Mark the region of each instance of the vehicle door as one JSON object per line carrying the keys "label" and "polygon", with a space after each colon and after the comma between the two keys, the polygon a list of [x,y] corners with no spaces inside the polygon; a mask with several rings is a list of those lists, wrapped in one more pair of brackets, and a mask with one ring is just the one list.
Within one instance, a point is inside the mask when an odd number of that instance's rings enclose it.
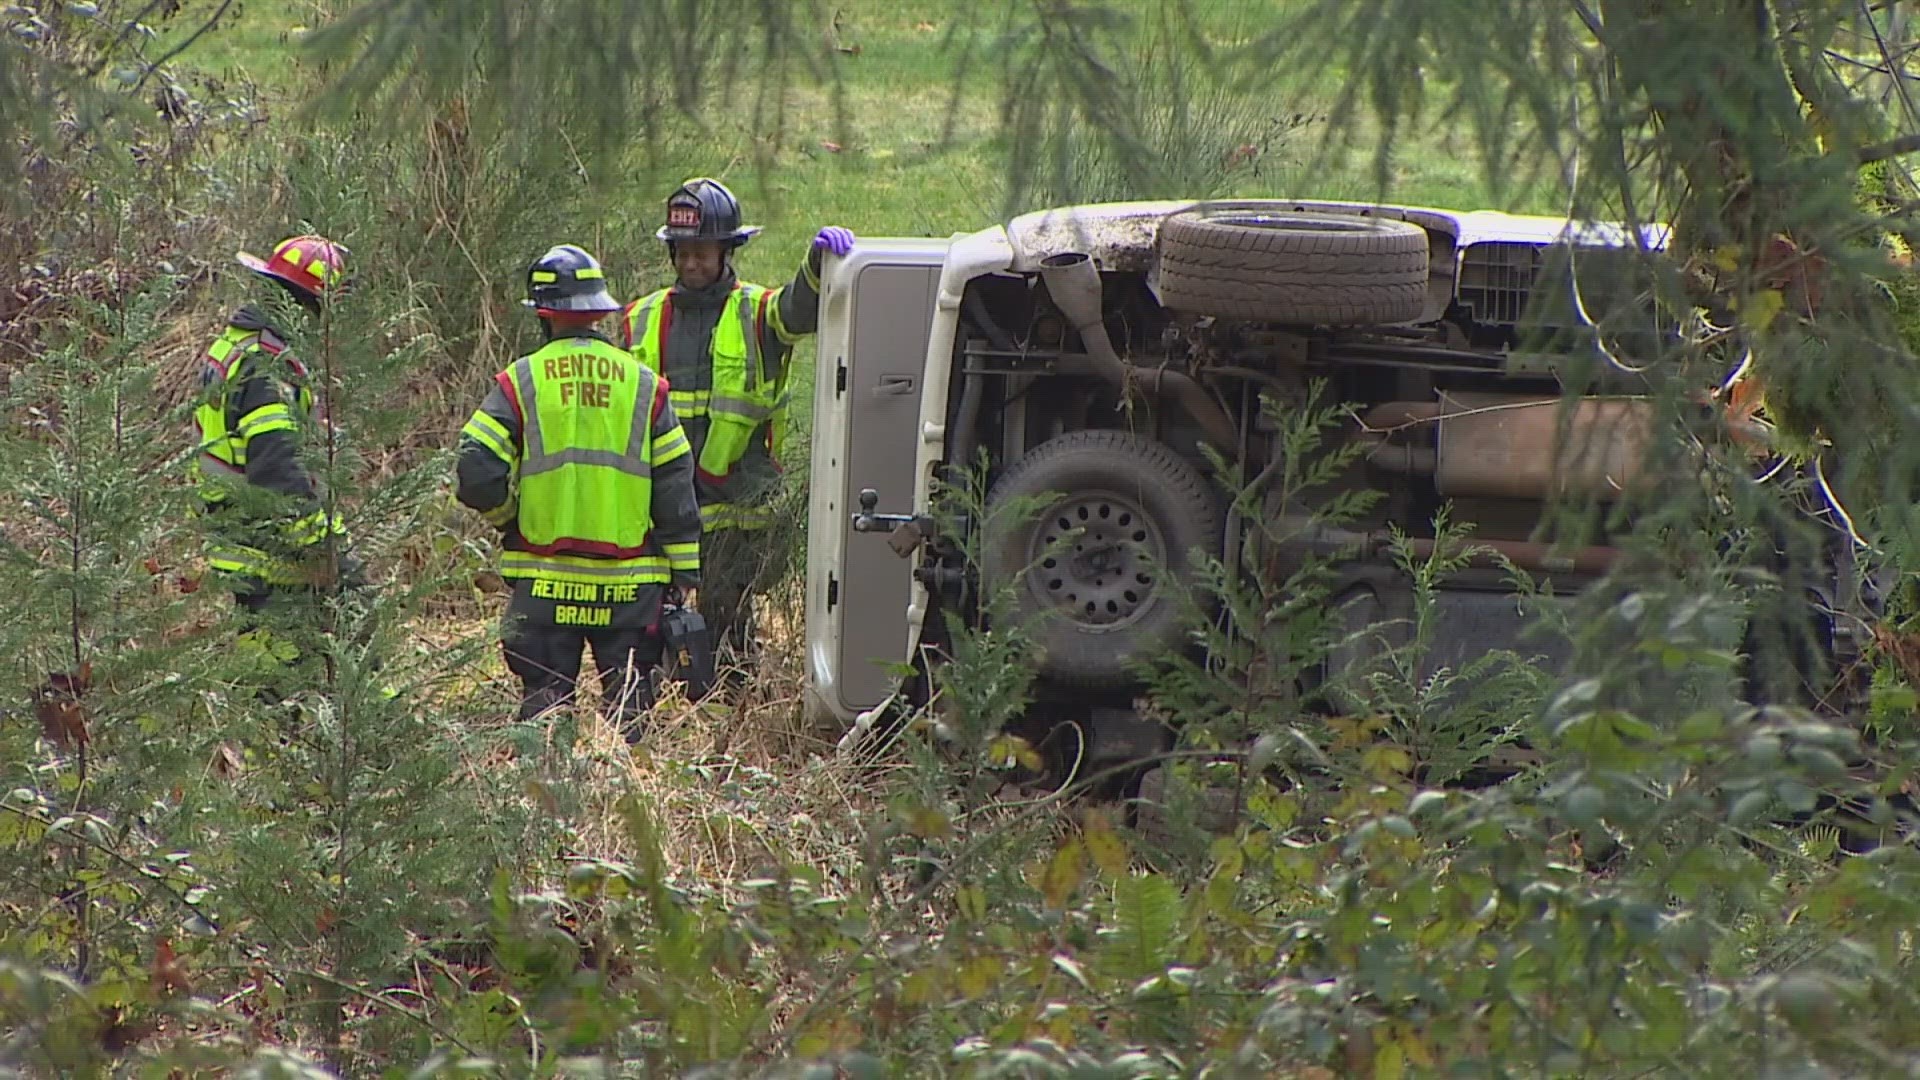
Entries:
{"label": "vehicle door", "polygon": [[885,700],[895,684],[891,668],[905,660],[913,561],[894,554],[884,534],[853,532],[849,525],[863,487],[903,504],[913,491],[923,371],[946,240],[862,238],[845,258],[828,259],[822,273],[809,503],[806,614],[811,710],[846,721]]}

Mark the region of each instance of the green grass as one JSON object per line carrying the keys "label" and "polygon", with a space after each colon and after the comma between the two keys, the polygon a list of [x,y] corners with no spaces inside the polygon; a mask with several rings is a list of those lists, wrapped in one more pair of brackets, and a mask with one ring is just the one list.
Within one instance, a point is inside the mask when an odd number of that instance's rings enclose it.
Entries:
{"label": "green grass", "polygon": [[[611,191],[614,217],[654,214],[672,178],[707,173],[734,183],[768,233],[744,266],[764,275],[791,260],[789,255],[820,222],[837,221],[869,234],[942,236],[985,226],[998,218],[1005,190],[999,133],[1000,86],[990,61],[959,72],[960,47],[968,40],[990,58],[1003,23],[999,5],[970,0],[846,0],[833,6],[839,15],[833,38],[846,51],[834,55],[850,119],[847,131],[836,128],[829,86],[802,83],[790,91],[779,131],[757,131],[717,108],[700,119],[711,127],[711,139],[688,140],[645,181]],[[1387,192],[1377,193],[1365,155],[1306,173],[1310,142],[1326,133],[1320,124],[1231,180],[1230,195],[1365,198],[1469,208],[1494,205],[1469,133],[1430,129],[1402,138]],[[228,78],[249,78],[261,86],[270,104],[283,110],[315,77],[289,31],[316,23],[319,13],[348,7],[342,0],[249,0],[194,45],[185,62]],[[1211,45],[1229,47],[1245,43],[1295,4],[1285,0],[1194,0],[1190,9]],[[1277,85],[1239,89],[1235,105],[1276,114],[1315,111],[1325,106]],[[1520,193],[1498,208],[1552,213],[1554,200],[1543,193]],[[168,33],[182,36],[212,4],[199,2],[173,20]],[[754,162],[775,142],[771,173],[757,177]],[[753,94],[750,86],[737,88],[739,112],[744,115]]]}
{"label": "green grass", "polygon": [[[177,64],[234,85],[252,82],[276,97],[299,91],[303,81],[299,67],[289,61],[300,31],[313,25],[330,8],[345,9],[345,4],[318,4],[305,0],[253,0],[231,4],[211,30],[194,40]],[[156,36],[146,49],[148,58],[157,58],[182,44],[220,10],[219,0],[186,0],[175,13],[154,25]]]}

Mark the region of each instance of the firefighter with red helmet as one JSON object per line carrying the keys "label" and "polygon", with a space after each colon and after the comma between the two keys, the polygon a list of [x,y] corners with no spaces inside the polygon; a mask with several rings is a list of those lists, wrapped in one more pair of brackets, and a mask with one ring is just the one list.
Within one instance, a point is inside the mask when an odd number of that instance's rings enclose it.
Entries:
{"label": "firefighter with red helmet", "polygon": [[671,403],[668,383],[609,340],[595,325],[619,311],[598,260],[574,244],[553,246],[529,266],[526,304],[538,315],[547,340],[500,372],[461,432],[455,497],[501,531],[500,573],[513,587],[502,638],[507,664],[523,685],[519,717],[523,723],[574,700],[584,646],[591,646],[613,720],[630,742],[638,741],[651,696],[650,671],[662,658],[661,612],[668,588],[694,589],[701,573],[700,522],[689,443]]}
{"label": "firefighter with red helmet", "polygon": [[745,611],[779,556],[765,531],[773,522],[770,504],[779,487],[779,457],[787,422],[789,367],[792,347],[801,336],[816,331],[823,252],[846,256],[855,242],[851,230],[831,225],[818,231],[801,266],[788,284],[772,289],[738,279],[732,255],[762,229],[743,224],[740,203],[722,182],[703,177],[687,180],[666,199],[666,220],[655,236],[665,242],[677,276],[674,284],[633,301],[623,310],[623,344],[644,365],[667,376],[674,405],[692,443],[702,521],[702,582],[698,605],[716,645],[725,640],[741,655],[751,639]]}
{"label": "firefighter with red helmet", "polygon": [[301,449],[313,426],[314,398],[307,367],[294,353],[287,330],[317,316],[345,285],[347,248],[322,236],[308,234],[282,239],[265,259],[241,250],[235,259],[274,288],[236,309],[204,353],[195,421],[198,449],[193,470],[212,535],[207,562],[223,577],[241,608],[257,613],[279,595],[325,589],[358,576],[353,562],[342,549],[346,533],[339,519],[324,508],[322,491],[301,461]]}

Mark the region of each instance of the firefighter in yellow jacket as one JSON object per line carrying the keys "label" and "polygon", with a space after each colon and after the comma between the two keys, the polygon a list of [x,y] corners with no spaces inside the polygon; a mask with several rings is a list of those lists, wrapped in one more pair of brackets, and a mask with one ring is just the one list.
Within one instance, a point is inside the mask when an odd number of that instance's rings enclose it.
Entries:
{"label": "firefighter in yellow jacket", "polygon": [[708,177],[685,181],[666,201],[666,222],[655,235],[666,244],[676,272],[676,283],[631,302],[623,313],[623,343],[643,364],[671,380],[673,403],[686,425],[693,450],[704,535],[700,610],[717,646],[724,639],[741,655],[750,639],[746,607],[778,561],[764,530],[771,522],[769,502],[779,487],[779,460],[786,423],[790,351],[800,336],[816,331],[822,252],[845,256],[855,243],[853,232],[836,225],[821,229],[791,283],[771,289],[737,279],[732,254],[761,230],[743,223],[740,203],[724,185]]}
{"label": "firefighter in yellow jacket", "polygon": [[318,235],[299,235],[280,241],[265,260],[242,251],[235,258],[276,290],[236,309],[204,355],[195,425],[198,448],[193,470],[212,535],[208,563],[223,579],[251,620],[278,596],[310,593],[357,580],[357,567],[341,548],[346,533],[338,518],[323,509],[323,494],[301,459],[316,409],[307,367],[294,355],[288,328],[316,316],[344,284],[347,251],[343,246]]}
{"label": "firefighter in yellow jacket", "polygon": [[591,645],[605,697],[615,698],[614,719],[632,743],[641,736],[640,718],[652,701],[650,674],[662,651],[658,620],[667,587],[694,588],[700,581],[700,515],[694,487],[694,456],[670,399],[668,383],[596,329],[595,324],[618,311],[598,261],[578,246],[552,247],[529,266],[527,305],[538,314],[547,337],[545,346],[505,368],[462,430],[457,463],[457,498],[502,531],[501,574],[512,586],[503,641],[508,667],[522,681],[521,720],[573,700],[585,645]]}

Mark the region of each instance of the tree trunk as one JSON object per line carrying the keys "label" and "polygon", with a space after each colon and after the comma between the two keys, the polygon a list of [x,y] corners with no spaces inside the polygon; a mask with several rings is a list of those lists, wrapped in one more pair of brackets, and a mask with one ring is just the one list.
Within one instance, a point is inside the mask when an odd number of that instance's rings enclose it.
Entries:
{"label": "tree trunk", "polygon": [[[1681,219],[1675,221],[1676,245],[1686,250],[1711,251],[1733,244],[1757,260],[1771,236],[1789,231],[1796,193],[1787,164],[1816,150],[1774,35],[1773,21],[1765,0],[1600,0],[1605,44],[1625,95],[1644,99],[1687,189]],[[1713,45],[1691,49],[1675,48],[1675,38]]]}

